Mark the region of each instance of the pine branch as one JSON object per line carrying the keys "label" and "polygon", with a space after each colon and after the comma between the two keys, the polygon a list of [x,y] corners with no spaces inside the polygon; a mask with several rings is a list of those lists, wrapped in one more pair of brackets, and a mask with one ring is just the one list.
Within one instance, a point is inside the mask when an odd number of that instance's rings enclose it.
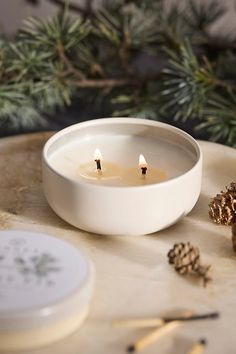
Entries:
{"label": "pine branch", "polygon": [[215,141],[219,141],[235,147],[236,147],[236,94],[230,93],[225,97],[215,94],[211,95],[207,104],[203,109],[202,116],[202,123],[197,126],[197,130],[204,130],[210,133],[211,140]]}
{"label": "pine branch", "polygon": [[204,62],[205,65],[201,65],[192,50],[188,41],[181,45],[179,54],[169,50],[167,50],[170,59],[169,60],[170,66],[164,70],[164,78],[165,80],[163,84],[165,88],[161,91],[165,101],[162,108],[164,114],[172,113],[175,120],[181,119],[185,120],[191,117],[200,116],[202,108],[206,101],[209,93],[215,84],[216,80],[213,70],[209,62]]}
{"label": "pine branch", "polygon": [[129,85],[130,86],[139,86],[140,84],[137,80],[131,79],[118,79],[113,78],[115,79],[95,79],[97,80],[87,79],[75,81],[71,81],[71,84],[76,86],[80,88],[101,88],[108,89],[116,87],[120,87]]}
{"label": "pine branch", "polygon": [[[188,0],[186,8],[179,2],[166,8],[164,0],[104,0],[101,8],[93,9],[92,1],[88,0],[86,7],[60,0],[47,0],[59,6],[60,12],[50,20],[31,18],[26,21],[24,27],[14,40],[0,39],[0,124],[32,126],[37,123],[46,124],[42,117],[45,112],[49,113],[70,104],[75,96],[83,102],[96,95],[98,101],[105,100],[115,115],[131,115],[164,120],[170,117],[183,120],[194,119],[195,126],[208,132],[212,139],[236,146],[236,83],[236,33],[227,33],[211,34],[211,28],[225,13],[225,8],[220,1],[214,0],[200,3],[196,0]],[[66,9],[80,13],[75,17],[70,17]]]}
{"label": "pine branch", "polygon": [[157,34],[157,16],[148,10],[142,10],[132,3],[115,9],[113,4],[110,10],[104,7],[97,12],[95,18],[94,23],[97,29],[97,34],[106,39],[115,46],[119,47],[134,48],[139,47],[139,49],[155,41]]}
{"label": "pine branch", "polygon": [[65,52],[65,49],[62,43],[58,43],[57,48],[58,53],[60,58],[67,68],[68,69],[67,73],[71,73],[72,74],[80,80],[84,80],[85,78],[85,77],[82,72],[73,66],[73,65],[67,56]]}

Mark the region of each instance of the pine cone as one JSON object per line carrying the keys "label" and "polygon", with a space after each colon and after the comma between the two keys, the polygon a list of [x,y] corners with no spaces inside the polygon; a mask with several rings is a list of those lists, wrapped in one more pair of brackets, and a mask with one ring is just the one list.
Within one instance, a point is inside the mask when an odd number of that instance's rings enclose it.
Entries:
{"label": "pine cone", "polygon": [[236,183],[233,182],[227,187],[225,192],[221,191],[221,193],[216,195],[212,200],[209,205],[210,209],[209,212],[209,216],[215,223],[225,225],[231,225],[235,223],[236,221]]}
{"label": "pine cone", "polygon": [[181,275],[194,274],[202,278],[203,278],[204,287],[207,282],[212,279],[207,276],[210,266],[202,266],[200,263],[200,253],[198,248],[193,246],[189,243],[182,243],[174,244],[173,248],[168,252],[169,263],[174,265],[176,271]]}
{"label": "pine cone", "polygon": [[234,223],[232,227],[232,241],[233,249],[236,253],[236,223]]}

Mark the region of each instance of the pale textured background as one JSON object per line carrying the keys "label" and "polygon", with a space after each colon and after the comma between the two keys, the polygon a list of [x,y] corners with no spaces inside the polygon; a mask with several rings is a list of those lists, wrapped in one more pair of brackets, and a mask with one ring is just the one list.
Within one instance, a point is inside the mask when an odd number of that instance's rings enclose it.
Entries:
{"label": "pale textured background", "polygon": [[[35,15],[46,18],[51,15],[55,11],[55,7],[48,3],[46,0],[42,1],[42,5],[38,7],[31,6],[26,4],[23,0],[0,0],[0,30],[8,33],[13,33],[21,24],[23,19],[30,15]],[[229,13],[221,20],[217,26],[218,28],[223,26],[225,30],[226,26],[230,30],[236,28],[236,24],[235,17],[236,13],[234,7],[235,0],[224,0],[224,2],[229,8]],[[71,2],[76,3],[83,3],[83,0],[71,0]],[[178,2],[184,3],[186,0],[178,0]],[[101,2],[101,0],[94,0],[95,3]],[[167,3],[173,1],[175,0],[167,0]],[[197,0],[200,1],[211,1],[209,0]]]}

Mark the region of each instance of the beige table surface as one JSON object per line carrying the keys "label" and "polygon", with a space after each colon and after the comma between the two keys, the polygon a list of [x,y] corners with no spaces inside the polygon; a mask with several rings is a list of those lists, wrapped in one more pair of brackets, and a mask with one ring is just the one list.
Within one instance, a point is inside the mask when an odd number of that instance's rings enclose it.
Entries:
{"label": "beige table surface", "polygon": [[[192,323],[180,327],[148,348],[142,353],[163,354],[182,354],[187,353],[193,342],[201,337],[206,337],[209,342],[206,353],[211,354],[236,354],[236,255],[232,252],[230,228],[214,225],[208,218],[208,204],[211,197],[236,178],[236,150],[221,145],[205,142],[200,142],[204,157],[203,182],[201,196],[193,211],[177,224],[156,234],[133,237],[112,237],[90,234],[76,229],[57,217],[47,204],[43,194],[41,179],[41,151],[44,143],[52,133],[40,133],[0,139],[0,229],[20,229],[41,231],[56,236],[83,248],[94,263],[96,271],[96,285],[90,315],[82,328],[68,338],[51,346],[27,352],[33,354],[112,354],[125,353],[126,345],[146,333],[146,330],[120,329],[111,327],[112,320],[130,317],[149,316],[157,316],[173,309],[192,309],[199,312],[213,310],[218,310],[221,314],[220,320]],[[211,274],[214,280],[207,288],[177,275],[168,263],[166,255],[172,244],[180,241],[191,241],[200,248],[204,263],[212,265]]]}

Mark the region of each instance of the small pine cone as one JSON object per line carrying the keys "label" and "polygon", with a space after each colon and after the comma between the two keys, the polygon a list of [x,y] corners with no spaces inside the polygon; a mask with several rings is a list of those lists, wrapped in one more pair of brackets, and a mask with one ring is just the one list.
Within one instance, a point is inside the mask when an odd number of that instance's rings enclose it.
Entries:
{"label": "small pine cone", "polygon": [[221,191],[221,193],[216,195],[212,200],[209,205],[210,210],[209,211],[209,216],[215,223],[225,225],[231,225],[235,223],[236,223],[236,183],[233,182],[227,187],[225,192]]}
{"label": "small pine cone", "polygon": [[232,241],[233,249],[236,253],[236,223],[234,223],[232,227]]}
{"label": "small pine cone", "polygon": [[189,243],[179,243],[174,245],[172,249],[168,253],[169,263],[174,265],[176,271],[181,275],[194,274],[202,278],[203,278],[204,286],[211,279],[207,276],[210,266],[202,266],[200,263],[200,253],[198,248],[193,246]]}

